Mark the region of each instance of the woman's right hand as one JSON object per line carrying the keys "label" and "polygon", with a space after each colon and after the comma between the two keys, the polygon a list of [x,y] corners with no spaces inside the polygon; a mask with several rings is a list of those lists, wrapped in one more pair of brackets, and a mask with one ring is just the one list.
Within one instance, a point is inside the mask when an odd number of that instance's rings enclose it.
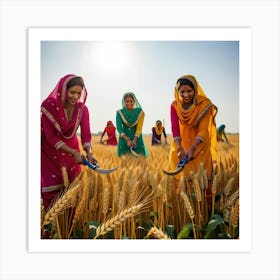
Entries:
{"label": "woman's right hand", "polygon": [[133,145],[131,140],[129,139],[126,140],[127,144],[128,147],[132,147]]}
{"label": "woman's right hand", "polygon": [[182,147],[183,146],[181,146],[177,148],[178,153],[177,154],[180,161],[183,161],[185,157],[185,153]]}

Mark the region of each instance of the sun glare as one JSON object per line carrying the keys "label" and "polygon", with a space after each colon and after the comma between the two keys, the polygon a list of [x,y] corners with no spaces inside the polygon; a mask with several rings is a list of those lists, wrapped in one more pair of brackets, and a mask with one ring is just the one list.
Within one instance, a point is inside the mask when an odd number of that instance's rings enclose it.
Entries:
{"label": "sun glare", "polygon": [[130,64],[132,52],[131,49],[128,44],[128,43],[116,41],[104,41],[102,42],[95,43],[92,53],[93,60],[94,66],[103,72],[110,73],[122,73],[130,68]]}

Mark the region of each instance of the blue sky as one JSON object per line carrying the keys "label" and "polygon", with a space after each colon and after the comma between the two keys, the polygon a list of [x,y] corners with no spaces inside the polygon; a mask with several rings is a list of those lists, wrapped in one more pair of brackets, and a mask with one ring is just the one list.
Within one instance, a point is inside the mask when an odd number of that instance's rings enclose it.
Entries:
{"label": "blue sky", "polygon": [[239,41],[234,41],[41,41],[41,100],[45,99],[50,92],[55,86],[60,77],[70,73],[76,74],[83,77],[88,91],[87,105],[90,111],[91,131],[95,133],[104,129],[107,120],[111,120],[115,123],[116,110],[121,109],[121,100],[124,93],[130,91],[135,93],[145,113],[145,118],[143,128],[143,133],[151,133],[151,129],[157,119],[163,120],[167,133],[171,133],[170,124],[170,105],[174,96],[174,87],[177,79],[182,75],[191,74],[195,76],[208,97],[218,108],[216,120],[217,125],[225,123],[227,132],[239,132]]}

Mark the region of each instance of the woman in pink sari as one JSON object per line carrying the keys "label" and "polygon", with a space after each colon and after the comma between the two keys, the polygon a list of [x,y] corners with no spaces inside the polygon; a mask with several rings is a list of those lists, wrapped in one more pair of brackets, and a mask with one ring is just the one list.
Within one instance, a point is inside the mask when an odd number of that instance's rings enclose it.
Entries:
{"label": "woman in pink sari", "polygon": [[69,184],[81,173],[82,156],[79,149],[79,142],[76,134],[79,127],[81,134],[81,143],[89,161],[92,163],[96,161],[91,152],[91,135],[89,119],[89,111],[85,104],[87,96],[87,92],[82,78],[71,74],[61,78],[54,89],[46,99],[42,102],[41,109],[41,197],[43,201],[44,208],[48,209],[57,196],[65,187],[63,176],[63,172],[67,173]]}

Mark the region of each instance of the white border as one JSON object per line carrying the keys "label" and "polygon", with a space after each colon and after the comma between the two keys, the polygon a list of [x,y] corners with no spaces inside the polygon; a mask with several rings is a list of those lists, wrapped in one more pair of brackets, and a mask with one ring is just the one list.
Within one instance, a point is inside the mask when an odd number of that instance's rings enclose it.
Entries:
{"label": "white border", "polygon": [[[28,33],[28,129],[28,182],[29,188],[28,195],[29,199],[28,206],[28,252],[149,252],[190,252],[250,252],[252,248],[252,144],[252,92],[251,88],[252,78],[252,61],[251,32],[250,28],[187,28],[179,27],[143,28],[102,28],[29,28]],[[40,134],[40,95],[37,93],[41,91],[40,82],[40,40],[70,40],[74,41],[119,40],[148,40],[152,41],[169,40],[235,40],[240,42],[240,90],[239,94],[240,100],[240,194],[240,240],[174,240],[168,241],[146,240],[44,240],[40,239],[40,203],[39,199],[40,195]]]}

